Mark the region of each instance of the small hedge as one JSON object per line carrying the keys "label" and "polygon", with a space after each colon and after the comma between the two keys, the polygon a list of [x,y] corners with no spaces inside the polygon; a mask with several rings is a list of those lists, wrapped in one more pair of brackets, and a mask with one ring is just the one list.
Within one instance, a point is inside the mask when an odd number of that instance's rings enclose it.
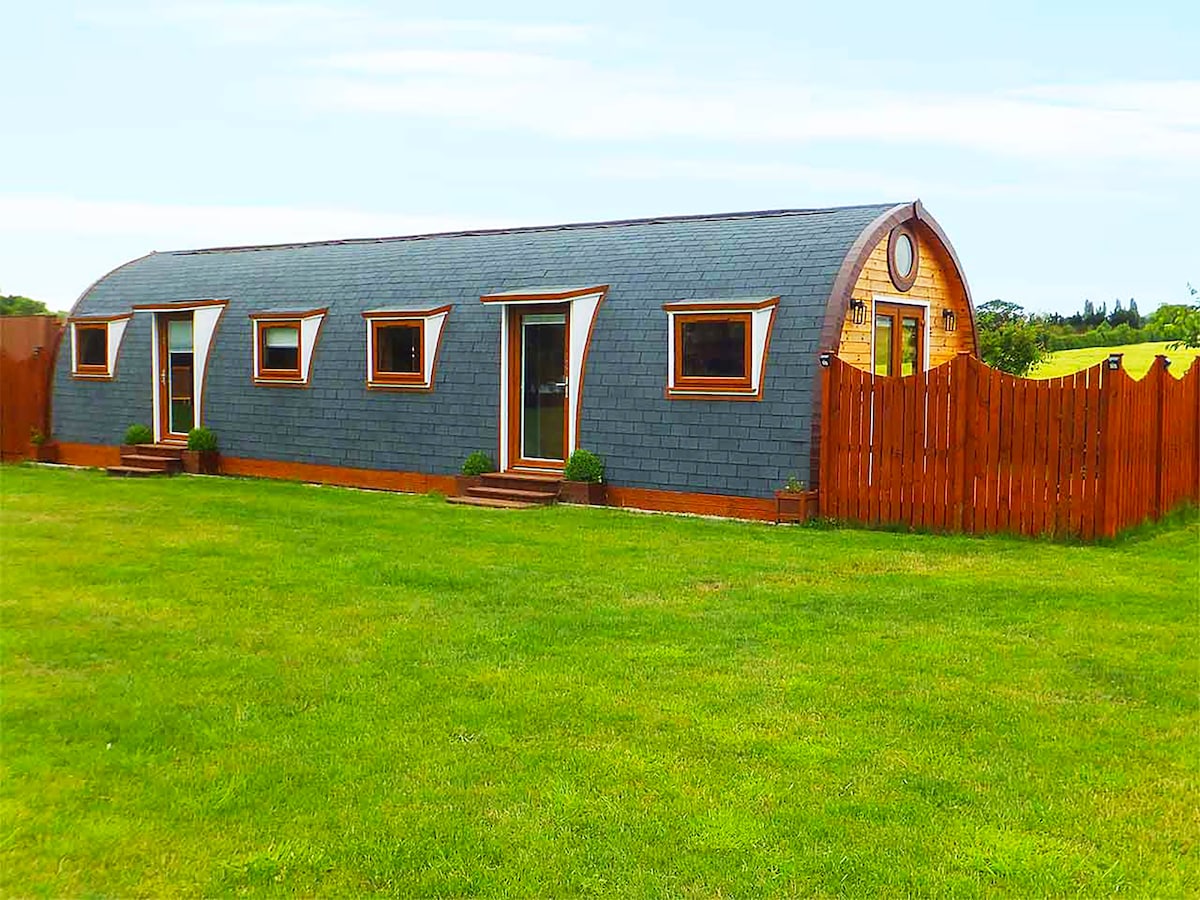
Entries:
{"label": "small hedge", "polygon": [[572,453],[564,470],[564,479],[570,481],[596,483],[603,483],[605,470],[604,464],[599,456],[585,449],[578,449]]}
{"label": "small hedge", "polygon": [[218,443],[215,434],[210,430],[204,427],[198,427],[189,431],[187,439],[187,448],[189,451],[206,452],[215,452],[218,448]]}
{"label": "small hedge", "polygon": [[149,444],[154,442],[154,438],[153,433],[149,427],[141,424],[132,424],[126,430],[123,443],[127,445]]}
{"label": "small hedge", "polygon": [[475,451],[468,456],[462,465],[461,471],[464,476],[477,476],[495,471],[495,466],[491,458],[485,453],[481,451]]}

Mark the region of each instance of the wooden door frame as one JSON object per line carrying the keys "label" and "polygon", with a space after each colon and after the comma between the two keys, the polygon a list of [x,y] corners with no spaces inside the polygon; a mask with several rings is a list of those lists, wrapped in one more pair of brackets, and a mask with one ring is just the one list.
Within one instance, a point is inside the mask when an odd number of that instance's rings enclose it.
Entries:
{"label": "wooden door frame", "polygon": [[195,336],[195,315],[194,310],[167,311],[154,313],[158,355],[158,370],[155,374],[159,403],[158,437],[163,443],[177,443],[186,442],[187,434],[170,431],[171,415],[171,399],[169,395],[169,374],[170,364],[169,341],[169,321],[188,319],[192,324],[192,379],[193,427],[199,422],[199,412],[195,386],[196,361]]}
{"label": "wooden door frame", "polygon": [[929,370],[930,356],[930,324],[929,319],[930,305],[929,301],[876,295],[873,299],[870,323],[870,372],[875,375],[875,351],[876,347],[875,330],[875,316],[881,312],[892,312],[893,316],[893,360],[898,370],[901,352],[899,319],[905,315],[907,309],[919,314],[921,324],[919,335],[920,344],[918,353],[922,372]]}
{"label": "wooden door frame", "polygon": [[[570,409],[574,388],[570,381],[570,329],[571,303],[553,303],[549,304],[514,304],[506,309],[508,339],[507,356],[508,383],[507,388],[508,404],[508,419],[507,423],[508,441],[507,470],[531,470],[561,473],[572,450],[570,446]],[[568,384],[563,401],[563,439],[564,457],[562,462],[525,458],[521,454],[523,401],[521,387],[523,368],[522,348],[523,320],[526,315],[560,314],[564,315],[564,378]]]}

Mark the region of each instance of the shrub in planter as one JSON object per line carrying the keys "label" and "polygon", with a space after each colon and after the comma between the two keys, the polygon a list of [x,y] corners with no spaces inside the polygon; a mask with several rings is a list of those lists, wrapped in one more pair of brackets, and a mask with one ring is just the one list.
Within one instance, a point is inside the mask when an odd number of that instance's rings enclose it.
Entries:
{"label": "shrub in planter", "polygon": [[57,443],[49,440],[45,434],[35,428],[30,431],[30,458],[40,462],[57,462]]}
{"label": "shrub in planter", "polygon": [[481,476],[488,473],[494,472],[496,468],[490,456],[482,451],[473,451],[463,462],[460,475],[456,476],[457,492],[458,496],[464,496],[469,487],[479,485],[481,481]]}
{"label": "shrub in planter", "polygon": [[123,444],[128,445],[149,444],[154,442],[154,438],[153,433],[149,427],[141,424],[131,424],[127,429],[124,437]]}
{"label": "shrub in planter", "polygon": [[803,523],[816,516],[818,511],[817,500],[818,495],[816,491],[808,491],[804,482],[799,480],[794,474],[789,476],[783,489],[775,491],[776,505],[776,522]]}
{"label": "shrub in planter", "polygon": [[219,473],[219,454],[216,436],[211,430],[203,427],[198,427],[193,429],[188,433],[187,448],[182,454],[183,470],[191,474],[203,474],[214,475]]}
{"label": "shrub in planter", "polygon": [[606,491],[604,483],[604,464],[600,457],[585,449],[578,449],[572,453],[564,469],[564,481],[560,489],[559,499],[567,502],[594,505],[604,504]]}

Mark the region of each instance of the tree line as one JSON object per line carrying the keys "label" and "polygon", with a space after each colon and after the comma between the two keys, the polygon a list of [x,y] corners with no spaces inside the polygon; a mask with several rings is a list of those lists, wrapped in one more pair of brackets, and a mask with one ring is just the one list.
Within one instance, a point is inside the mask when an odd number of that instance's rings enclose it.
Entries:
{"label": "tree line", "polygon": [[[997,299],[976,307],[976,319],[981,357],[989,366],[1018,375],[1025,375],[1054,351],[1164,341],[1174,346],[1200,347],[1200,302],[1189,304],[1164,304],[1146,317],[1141,317],[1134,299],[1125,307],[1119,299],[1110,313],[1103,302],[1098,309],[1091,301],[1085,301],[1083,310],[1071,315],[1028,313],[1018,304]],[[1194,302],[1200,300],[1200,292],[1190,284],[1188,288]]]}

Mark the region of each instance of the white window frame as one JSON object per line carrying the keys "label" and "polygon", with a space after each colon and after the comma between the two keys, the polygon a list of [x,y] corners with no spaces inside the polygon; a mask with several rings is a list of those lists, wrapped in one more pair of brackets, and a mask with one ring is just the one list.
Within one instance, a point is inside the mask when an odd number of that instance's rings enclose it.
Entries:
{"label": "white window frame", "polygon": [[[80,317],[70,319],[71,331],[71,373],[74,378],[86,380],[110,380],[115,377],[116,367],[120,344],[133,313],[126,313],[114,316],[96,317]],[[104,327],[106,331],[106,363],[104,372],[86,371],[79,371],[79,342],[77,331],[78,326],[91,327]]]}
{"label": "white window frame", "polygon": [[[249,316],[252,322],[251,336],[253,341],[251,374],[253,383],[260,386],[304,387],[310,383],[313,355],[327,309],[295,311],[276,310],[253,313]],[[299,377],[286,378],[263,376],[261,365],[261,330],[277,323],[291,323],[299,321]]]}
{"label": "white window frame", "polygon": [[[432,391],[442,336],[452,305],[445,305],[434,308],[412,308],[396,307],[363,312],[365,331],[365,383],[368,390],[411,391]],[[403,324],[421,323],[423,327],[422,366],[419,379],[396,381],[375,378],[376,373],[373,331],[376,324]]]}
{"label": "white window frame", "polygon": [[[664,304],[663,308],[667,313],[667,371],[666,394],[668,398],[715,400],[725,399],[762,400],[766,364],[773,325],[780,300],[780,296],[747,299],[714,300],[683,300]],[[707,391],[692,386],[678,387],[675,380],[677,348],[675,342],[676,316],[683,315],[690,317],[709,315],[720,316],[750,313],[751,331],[750,387],[746,389],[715,388]]]}

